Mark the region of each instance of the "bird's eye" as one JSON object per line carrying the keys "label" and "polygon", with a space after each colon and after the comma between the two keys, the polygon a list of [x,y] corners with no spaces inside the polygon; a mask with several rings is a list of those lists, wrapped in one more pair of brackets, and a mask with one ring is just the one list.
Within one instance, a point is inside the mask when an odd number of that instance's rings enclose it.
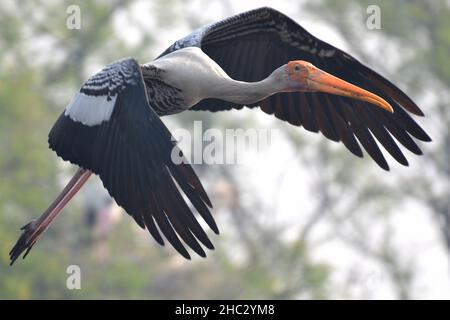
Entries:
{"label": "bird's eye", "polygon": [[300,71],[301,67],[299,65],[295,65],[294,70],[296,71]]}

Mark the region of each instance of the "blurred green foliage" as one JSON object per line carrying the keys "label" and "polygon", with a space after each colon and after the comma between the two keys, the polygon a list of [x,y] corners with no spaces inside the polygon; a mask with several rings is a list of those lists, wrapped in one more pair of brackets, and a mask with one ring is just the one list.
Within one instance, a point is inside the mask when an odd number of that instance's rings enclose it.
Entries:
{"label": "blurred green foliage", "polygon": [[[296,257],[291,266],[295,271],[289,279],[276,269],[283,261],[270,262],[240,261],[232,258],[221,245],[205,260],[197,258],[191,262],[185,261],[169,249],[162,249],[143,231],[139,231],[125,213],[122,219],[107,236],[97,237],[94,230],[85,224],[83,207],[77,199],[70,204],[37,244],[25,261],[17,261],[13,267],[9,266],[8,253],[20,234],[19,227],[40,214],[57,194],[62,186],[61,178],[75,169],[63,167],[61,162],[47,147],[47,133],[72,94],[88,76],[87,70],[92,62],[102,65],[124,56],[134,55],[149,60],[142,52],[152,50],[152,36],[157,37],[157,30],[145,36],[138,47],[129,47],[115,35],[114,19],[118,13],[128,11],[135,1],[61,1],[49,2],[36,0],[27,2],[1,1],[0,6],[0,145],[0,299],[137,299],[208,298],[293,298],[301,293],[319,298],[326,297],[325,284],[329,271],[326,266],[312,262],[302,246],[283,245],[282,255],[287,257],[296,252]],[[72,4],[80,5],[82,15],[82,30],[70,30],[66,28],[66,8]],[[163,19],[156,24],[169,27],[177,22],[165,23],[164,17],[171,16],[172,4],[161,0],[154,4],[156,11],[149,15],[149,19]],[[73,264],[80,266],[82,274],[82,290],[66,289],[67,267]],[[225,242],[223,234],[220,239]]]}
{"label": "blurred green foliage", "polygon": [[[450,102],[450,3],[444,0],[428,1],[416,1],[402,0],[396,1],[380,0],[372,1],[368,0],[350,1],[321,0],[323,1],[308,4],[309,12],[321,12],[322,18],[328,19],[350,45],[352,49],[363,61],[375,66],[389,78],[399,83],[423,109],[427,117],[419,120],[430,134],[433,140],[432,144],[424,145],[424,154],[416,170],[411,170],[401,176],[397,184],[386,189],[387,194],[379,194],[373,198],[382,203],[388,201],[396,203],[410,199],[422,203],[432,214],[437,226],[441,231],[444,245],[450,253],[450,113],[448,109]],[[381,10],[381,30],[367,30],[365,27],[367,16],[365,9],[370,5],[378,5]],[[377,45],[370,50],[364,49],[362,44],[378,40]],[[389,63],[391,58],[397,62],[393,70]],[[395,44],[395,52],[388,48]],[[362,29],[366,32],[354,32]],[[342,180],[337,179],[338,184]],[[365,185],[364,190],[369,189]]]}
{"label": "blurred green foliage", "polygon": [[[374,221],[384,220],[410,196],[421,200],[435,215],[450,249],[450,133],[450,114],[447,110],[450,88],[450,9],[447,1],[361,1],[324,0],[308,3],[309,14],[329,22],[342,35],[356,54],[366,62],[380,62],[375,53],[366,51],[359,43],[376,32],[383,40],[378,48],[382,54],[384,42],[392,42],[403,51],[413,53],[399,63],[398,70],[384,70],[382,61],[377,67],[414,93],[415,100],[431,92],[441,98],[432,109],[434,121],[432,135],[436,140],[422,161],[426,172],[410,171],[392,184],[386,179],[378,179],[380,173],[371,162],[353,158],[345,149],[324,141],[311,147],[305,133],[278,121],[293,148],[298,148],[302,163],[315,180],[310,188],[316,212],[296,240],[283,241],[276,226],[257,220],[266,215],[271,218],[275,208],[262,208],[259,199],[249,202],[239,201],[239,193],[248,194],[229,166],[210,166],[206,175],[202,166],[195,168],[209,185],[222,178],[230,183],[234,191],[233,205],[216,206],[214,211],[226,232],[212,239],[217,248],[207,259],[194,258],[191,262],[185,261],[169,249],[162,249],[123,212],[123,217],[111,231],[101,236],[86,224],[84,208],[79,199],[75,199],[44,235],[26,260],[9,267],[8,253],[19,235],[19,228],[44,210],[62,187],[61,178],[75,169],[64,165],[47,147],[47,133],[71,96],[89,75],[92,65],[101,66],[124,56],[134,56],[141,61],[150,61],[149,52],[155,53],[155,43],[161,30],[170,30],[186,22],[184,1],[152,1],[152,12],[144,12],[156,28],[143,30],[139,45],[129,46],[116,33],[115,18],[123,12],[128,20],[136,1],[34,1],[25,2],[1,1],[0,7],[0,299],[199,299],[203,298],[222,299],[271,299],[351,297],[346,288],[331,287],[333,268],[312,258],[314,246],[309,237],[311,227],[324,219],[332,226],[331,241],[338,239],[369,258],[384,264],[399,298],[408,298],[413,272],[409,263],[402,260],[391,240],[389,226],[385,228],[381,244],[372,245],[368,233]],[[173,118],[187,126],[194,120],[202,118],[204,127],[251,126],[255,120],[195,113]],[[382,9],[382,30],[369,32],[365,29],[366,7],[375,4]],[[72,4],[80,5],[82,14],[82,30],[66,29],[66,8]],[[66,289],[67,266],[80,265],[82,273],[82,290]],[[440,188],[433,188],[436,177],[441,178]],[[189,17],[197,24],[196,17]]]}

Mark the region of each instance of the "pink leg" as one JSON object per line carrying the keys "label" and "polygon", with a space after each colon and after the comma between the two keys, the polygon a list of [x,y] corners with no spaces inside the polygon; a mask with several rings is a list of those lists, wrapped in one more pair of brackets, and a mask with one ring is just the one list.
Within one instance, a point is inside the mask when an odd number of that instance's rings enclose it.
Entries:
{"label": "pink leg", "polygon": [[80,168],[78,170],[67,185],[60,194],[44,213],[38,218],[32,221],[23,227],[22,228],[23,232],[16,244],[10,252],[11,266],[19,256],[26,250],[23,258],[25,258],[42,233],[47,229],[52,222],[65,206],[81,188],[91,175],[91,171]]}

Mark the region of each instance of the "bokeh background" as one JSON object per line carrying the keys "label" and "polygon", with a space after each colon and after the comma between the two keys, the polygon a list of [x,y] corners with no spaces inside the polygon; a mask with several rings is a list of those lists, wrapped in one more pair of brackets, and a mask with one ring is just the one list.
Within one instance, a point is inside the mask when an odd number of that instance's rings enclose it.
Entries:
{"label": "bokeh background", "polygon": [[[0,7],[0,299],[172,299],[176,298],[267,299],[449,299],[450,292],[450,2],[445,0],[423,1],[338,1],[334,0],[302,1],[179,0],[71,1],[22,1],[2,0]],[[405,150],[411,164],[407,168],[397,165],[390,157],[391,172],[382,171],[367,156],[362,160],[351,155],[343,146],[254,110],[218,113],[188,112],[163,120],[171,129],[192,127],[193,120],[203,120],[203,128],[273,128],[281,132],[273,140],[269,149],[257,153],[249,151],[247,164],[195,166],[213,201],[215,216],[221,230],[221,236],[210,235],[217,249],[205,259],[182,260],[172,248],[161,248],[109,199],[97,177],[93,178],[80,194],[71,202],[25,260],[9,268],[8,253],[19,235],[19,228],[31,219],[40,215],[69,179],[75,168],[61,161],[47,147],[47,133],[73,94],[90,75],[108,63],[125,56],[133,56],[143,63],[151,60],[174,41],[205,24],[262,5],[269,5],[292,17],[319,38],[348,51],[395,82],[411,96],[427,115],[418,120],[432,136],[434,142],[423,145],[424,156],[417,157]],[[74,4],[81,8],[81,30],[71,30],[66,27],[67,7]],[[78,265],[81,270],[81,290],[69,290],[66,286],[68,265]],[[378,5],[381,9],[381,29],[370,30],[366,25],[368,5]]]}

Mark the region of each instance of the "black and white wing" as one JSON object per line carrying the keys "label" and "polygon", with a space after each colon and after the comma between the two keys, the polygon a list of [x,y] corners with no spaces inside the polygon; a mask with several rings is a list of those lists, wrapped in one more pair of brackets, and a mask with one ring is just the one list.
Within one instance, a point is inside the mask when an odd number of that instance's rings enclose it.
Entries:
{"label": "black and white wing", "polygon": [[[259,81],[270,75],[275,69],[291,60],[304,60],[312,63],[319,68],[378,95],[388,101],[394,109],[394,114],[372,106],[365,102],[323,93],[279,93],[248,107],[260,106],[262,110],[292,124],[313,132],[320,132],[329,139],[342,142],[352,153],[360,157],[363,155],[359,143],[364,147],[372,158],[384,169],[389,168],[387,163],[374,138],[400,163],[404,165],[409,164],[393,137],[413,153],[421,155],[421,151],[412,137],[422,141],[432,141],[424,131],[410,116],[407,111],[420,116],[424,114],[411,99],[392,83],[348,54],[313,36],[290,18],[271,8],[261,8],[240,14],[202,28],[173,44],[162,55],[181,48],[192,46],[200,47],[206,54],[220,65],[228,75],[234,79],[248,82]],[[214,99],[206,99],[190,109],[213,111],[239,109],[244,106]]]}
{"label": "black and white wing", "polygon": [[[49,135],[49,146],[62,158],[98,174],[109,193],[126,212],[132,216],[139,226],[148,230],[158,243],[165,245],[160,230],[179,253],[186,258],[191,258],[180,238],[200,256],[206,255],[198,240],[210,250],[214,248],[180,191],[185,195],[214,232],[219,232],[209,209],[211,203],[197,176],[176,145],[171,134],[150,106],[146,95],[140,67],[134,59],[128,58],[111,64],[88,80],[76,95],[56,122]],[[172,161],[172,155],[176,155],[176,162]]]}

